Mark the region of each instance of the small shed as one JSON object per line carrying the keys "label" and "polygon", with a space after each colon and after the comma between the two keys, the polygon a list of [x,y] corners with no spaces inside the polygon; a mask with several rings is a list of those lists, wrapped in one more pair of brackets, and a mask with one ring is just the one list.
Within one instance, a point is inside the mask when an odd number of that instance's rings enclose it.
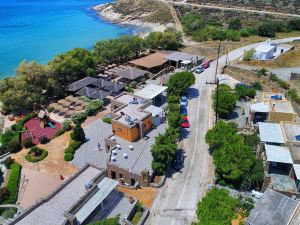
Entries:
{"label": "small shed", "polygon": [[191,61],[188,63],[191,64],[192,67],[199,65],[203,63],[204,57],[192,54],[181,52],[176,51],[166,56],[165,59],[168,60],[170,66],[174,66],[177,68],[181,67],[183,65],[180,63],[184,62],[187,63],[187,61]]}
{"label": "small shed", "polygon": [[146,108],[145,107],[145,111],[150,112],[152,115],[152,124],[157,127],[158,126],[163,122],[164,114],[164,112],[162,108],[154,106],[155,105],[151,105]]}
{"label": "small shed", "polygon": [[285,142],[284,135],[282,130],[280,124],[272,123],[267,123],[259,122],[259,131],[261,142],[273,144],[280,144],[278,145],[285,144]]}
{"label": "small shed", "polygon": [[150,100],[152,100],[154,105],[156,105],[156,103],[160,103],[161,101],[161,99],[160,98],[162,93],[167,90],[167,87],[165,86],[154,84],[148,84],[143,88],[135,92],[134,95],[143,99]]}
{"label": "small shed", "polygon": [[164,58],[168,55],[168,53],[162,52],[156,52],[154,53],[149,55],[141,58],[130,61],[129,63],[135,66],[152,72],[158,69],[158,70],[163,69],[167,62],[169,61]]}

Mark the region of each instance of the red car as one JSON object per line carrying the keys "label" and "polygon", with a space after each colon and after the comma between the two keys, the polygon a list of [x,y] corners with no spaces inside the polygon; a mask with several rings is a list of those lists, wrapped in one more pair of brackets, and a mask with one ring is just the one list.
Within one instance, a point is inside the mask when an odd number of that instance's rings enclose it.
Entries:
{"label": "red car", "polygon": [[182,126],[184,128],[189,128],[190,126],[189,121],[187,116],[185,116],[183,117]]}
{"label": "red car", "polygon": [[206,69],[210,67],[210,64],[211,60],[207,60],[209,61],[204,62],[202,65],[204,69]]}

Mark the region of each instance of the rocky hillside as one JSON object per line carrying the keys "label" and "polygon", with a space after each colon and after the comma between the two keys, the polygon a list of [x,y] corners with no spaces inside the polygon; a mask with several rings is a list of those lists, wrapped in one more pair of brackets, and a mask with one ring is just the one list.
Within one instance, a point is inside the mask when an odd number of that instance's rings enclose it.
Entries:
{"label": "rocky hillside", "polygon": [[264,10],[276,12],[287,13],[293,13],[297,14],[300,13],[300,0],[188,0],[188,2],[202,4],[211,4],[226,7],[237,7],[250,9],[259,10]]}
{"label": "rocky hillside", "polygon": [[119,0],[114,3],[109,4],[101,7],[102,6],[94,8],[99,11],[101,16],[107,17],[110,19],[115,18],[115,22],[127,22],[131,21],[138,20],[145,22],[158,23],[169,23],[173,22],[173,19],[169,9],[162,3],[157,1],[151,0]]}

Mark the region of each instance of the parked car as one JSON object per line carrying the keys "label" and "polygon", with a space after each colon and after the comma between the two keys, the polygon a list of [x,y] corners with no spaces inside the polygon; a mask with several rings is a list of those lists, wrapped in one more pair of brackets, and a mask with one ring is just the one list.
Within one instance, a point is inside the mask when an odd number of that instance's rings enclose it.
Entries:
{"label": "parked car", "polygon": [[206,69],[210,67],[210,64],[211,60],[207,60],[209,61],[204,62],[202,65],[204,69]]}
{"label": "parked car", "polygon": [[182,96],[180,100],[180,106],[182,106],[186,107],[188,105],[188,101],[186,96]]}
{"label": "parked car", "polygon": [[200,73],[204,72],[204,67],[202,66],[200,66],[196,68],[195,73],[200,74]]}
{"label": "parked car", "polygon": [[176,170],[177,171],[181,170],[183,166],[184,159],[184,155],[182,150],[177,150],[175,156],[175,158],[172,164],[172,168]]}
{"label": "parked car", "polygon": [[187,111],[186,107],[182,106],[180,108],[180,114],[185,115],[183,116],[187,116]]}
{"label": "parked car", "polygon": [[183,128],[189,128],[190,126],[189,121],[187,116],[183,116],[182,125]]}

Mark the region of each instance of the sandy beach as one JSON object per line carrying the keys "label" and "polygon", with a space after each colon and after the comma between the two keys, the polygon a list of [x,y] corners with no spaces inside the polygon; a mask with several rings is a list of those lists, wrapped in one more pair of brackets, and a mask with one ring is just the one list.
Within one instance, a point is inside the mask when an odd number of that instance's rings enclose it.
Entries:
{"label": "sandy beach", "polygon": [[143,37],[147,36],[150,32],[155,31],[160,31],[160,32],[164,31],[167,27],[172,27],[175,25],[171,23],[169,24],[152,23],[146,22],[136,18],[132,15],[129,15],[125,16],[114,11],[112,3],[106,3],[108,4],[103,4],[95,6],[92,9],[96,11],[98,16],[109,22],[114,23],[116,23],[120,25],[129,26],[136,28],[136,35]]}

